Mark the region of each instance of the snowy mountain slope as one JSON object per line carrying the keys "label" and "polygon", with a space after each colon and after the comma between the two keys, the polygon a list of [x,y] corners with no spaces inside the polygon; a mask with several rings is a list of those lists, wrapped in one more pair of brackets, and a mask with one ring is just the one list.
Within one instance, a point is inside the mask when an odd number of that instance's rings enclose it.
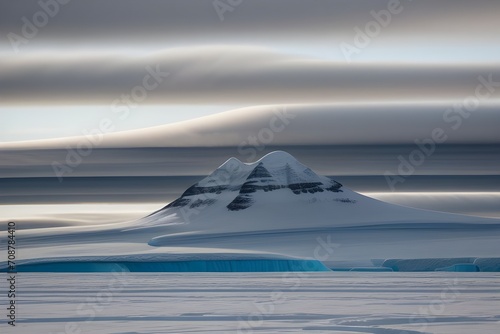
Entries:
{"label": "snowy mountain slope", "polygon": [[500,256],[500,249],[496,244],[500,233],[500,221],[496,220],[415,209],[382,202],[356,193],[328,178],[319,176],[285,152],[273,152],[254,163],[246,164],[232,158],[207,177],[191,187],[178,199],[164,208],[139,222],[143,227],[164,226],[168,233],[156,236],[149,241],[151,246],[166,247],[176,246],[207,247],[211,245],[232,249],[254,249],[297,256],[311,257],[318,243],[318,238],[330,238],[343,246],[334,251],[336,259],[367,259],[371,256],[387,257],[391,254],[412,258],[425,257]]}
{"label": "snowy mountain slope", "polygon": [[195,231],[199,229],[208,232],[254,231],[258,229],[271,230],[280,230],[292,228],[339,227],[349,227],[363,225],[433,223],[460,223],[467,224],[472,223],[497,224],[496,220],[471,217],[409,208],[386,203],[355,193],[334,180],[318,175],[286,152],[279,151],[270,153],[255,163],[246,164],[232,158],[222,165],[206,178],[189,188],[182,196],[159,211],[144,219],[140,224],[157,225],[166,217],[175,217],[180,224],[177,232]]}
{"label": "snowy mountain slope", "polygon": [[311,170],[297,161],[290,155],[284,152],[275,152],[266,156],[254,164],[244,164],[235,158],[231,158],[217,169],[213,173],[190,188],[178,199],[164,209],[177,208],[181,210],[195,209],[202,206],[204,207],[224,203],[224,199],[237,195],[226,206],[229,211],[237,211],[247,209],[260,197],[262,192],[272,192],[283,189],[287,189],[297,195],[309,193],[311,194],[328,191],[333,192],[341,192],[341,185],[335,181],[317,175]]}
{"label": "snowy mountain slope", "polygon": [[[186,190],[179,198],[165,207],[138,221],[104,226],[31,230],[23,234],[23,262],[57,262],[61,255],[83,262],[94,261],[109,261],[110,256],[119,257],[120,262],[139,262],[146,258],[154,258],[154,262],[169,262],[189,258],[198,261],[213,261],[218,253],[225,253],[225,261],[245,260],[251,254],[252,260],[246,268],[269,268],[269,260],[282,260],[284,256],[296,259],[313,259],[331,263],[337,261],[357,263],[361,260],[396,258],[500,258],[498,243],[500,236],[500,220],[421,210],[386,203],[355,193],[334,180],[318,175],[287,153],[279,151],[270,153],[254,163],[244,163],[234,158],[228,160],[211,174]],[[146,268],[173,268],[164,263]],[[231,268],[219,261],[213,268]]]}

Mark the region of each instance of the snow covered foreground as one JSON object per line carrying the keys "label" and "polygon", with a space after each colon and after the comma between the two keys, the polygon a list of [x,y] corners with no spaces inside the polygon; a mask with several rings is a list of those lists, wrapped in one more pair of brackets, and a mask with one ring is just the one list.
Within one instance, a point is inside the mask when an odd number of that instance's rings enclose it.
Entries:
{"label": "snow covered foreground", "polygon": [[37,273],[27,273],[19,275],[19,313],[17,327],[3,326],[2,332],[22,334],[45,333],[91,333],[95,334],[170,333],[329,333],[418,334],[423,333],[446,334],[498,334],[500,330],[498,305],[500,298],[499,273],[331,273],[246,273],[176,274],[172,273],[68,274],[52,275]]}
{"label": "snow covered foreground", "polygon": [[121,270],[132,271],[319,271],[334,269],[378,270],[382,267],[397,271],[420,271],[437,270],[460,271],[500,271],[500,265],[500,220],[481,218],[414,209],[385,203],[356,193],[333,180],[316,174],[287,153],[279,151],[269,154],[253,164],[245,164],[234,158],[230,159],[206,178],[186,190],[182,196],[162,209],[138,221],[106,226],[51,228],[25,231],[21,237],[22,257],[18,262],[18,271],[92,272]]}

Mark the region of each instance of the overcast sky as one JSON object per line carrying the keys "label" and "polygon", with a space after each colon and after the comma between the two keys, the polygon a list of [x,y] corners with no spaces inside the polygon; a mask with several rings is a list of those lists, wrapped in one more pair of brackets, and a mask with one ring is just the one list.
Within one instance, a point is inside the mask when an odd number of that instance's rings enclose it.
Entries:
{"label": "overcast sky", "polygon": [[[181,121],[237,108],[269,104],[328,105],[358,103],[376,103],[377,109],[357,113],[357,133],[361,136],[374,120],[386,117],[384,104],[407,116],[411,111],[416,125],[426,125],[419,130],[427,131],[429,120],[439,119],[446,106],[461,102],[475,93],[480,76],[500,83],[500,1],[417,1],[401,0],[399,5],[387,0],[284,1],[243,1],[238,5],[214,6],[214,1],[188,1],[73,0],[66,4],[43,6],[36,0],[1,2],[0,14],[0,141],[13,141],[77,135],[120,108],[128,107],[131,115],[115,126],[115,131],[133,129]],[[492,127],[498,125],[497,108],[500,104],[500,85],[481,101],[487,111],[478,121]],[[463,133],[464,141],[490,135],[489,129],[482,134],[480,122]],[[331,112],[339,115],[352,109],[331,108]],[[402,141],[407,141],[407,133],[400,130]],[[393,108],[394,103],[399,103],[400,111]],[[427,108],[412,108],[417,103]],[[305,133],[314,129],[302,128]]]}

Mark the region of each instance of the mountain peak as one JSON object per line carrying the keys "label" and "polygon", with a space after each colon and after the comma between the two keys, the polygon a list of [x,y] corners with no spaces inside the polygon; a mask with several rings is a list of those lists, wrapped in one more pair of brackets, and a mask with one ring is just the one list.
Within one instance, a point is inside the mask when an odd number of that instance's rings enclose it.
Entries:
{"label": "mountain peak", "polygon": [[288,153],[284,151],[274,151],[269,153],[256,162],[257,163],[262,163],[267,165],[269,164],[274,165],[278,164],[279,165],[284,165],[287,163],[298,163],[297,159],[295,157]]}
{"label": "mountain peak", "polygon": [[252,163],[243,163],[235,158],[230,158],[206,178],[186,190],[180,198],[168,205],[165,209],[173,208],[184,208],[197,209],[203,206],[225,205],[230,211],[239,211],[247,209],[257,203],[272,200],[280,200],[286,198],[290,195],[300,195],[294,199],[302,202],[313,201],[316,193],[342,193],[342,185],[330,179],[316,174],[309,168],[298,161],[291,154],[281,151],[275,151]]}
{"label": "mountain peak", "polygon": [[223,169],[223,170],[232,171],[236,170],[240,168],[244,165],[240,160],[234,157],[232,157],[230,158],[220,166],[216,169],[220,170]]}
{"label": "mountain peak", "polygon": [[247,180],[253,179],[266,178],[272,178],[272,176],[269,171],[265,168],[262,162],[259,162],[258,164],[253,170],[247,178]]}

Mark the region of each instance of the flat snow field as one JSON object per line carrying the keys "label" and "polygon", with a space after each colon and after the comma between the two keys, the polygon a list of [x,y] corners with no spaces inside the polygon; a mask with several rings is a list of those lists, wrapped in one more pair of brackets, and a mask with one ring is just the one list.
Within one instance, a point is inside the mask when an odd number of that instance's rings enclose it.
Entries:
{"label": "flat snow field", "polygon": [[[432,333],[446,334],[469,333],[500,334],[500,273],[361,273],[329,272],[325,273],[228,273],[144,274],[140,273],[66,274],[47,274],[21,273],[17,275],[17,327],[11,328],[3,318],[0,333],[123,333],[305,333],[350,333],[399,334]],[[5,313],[6,293],[0,296]]]}

